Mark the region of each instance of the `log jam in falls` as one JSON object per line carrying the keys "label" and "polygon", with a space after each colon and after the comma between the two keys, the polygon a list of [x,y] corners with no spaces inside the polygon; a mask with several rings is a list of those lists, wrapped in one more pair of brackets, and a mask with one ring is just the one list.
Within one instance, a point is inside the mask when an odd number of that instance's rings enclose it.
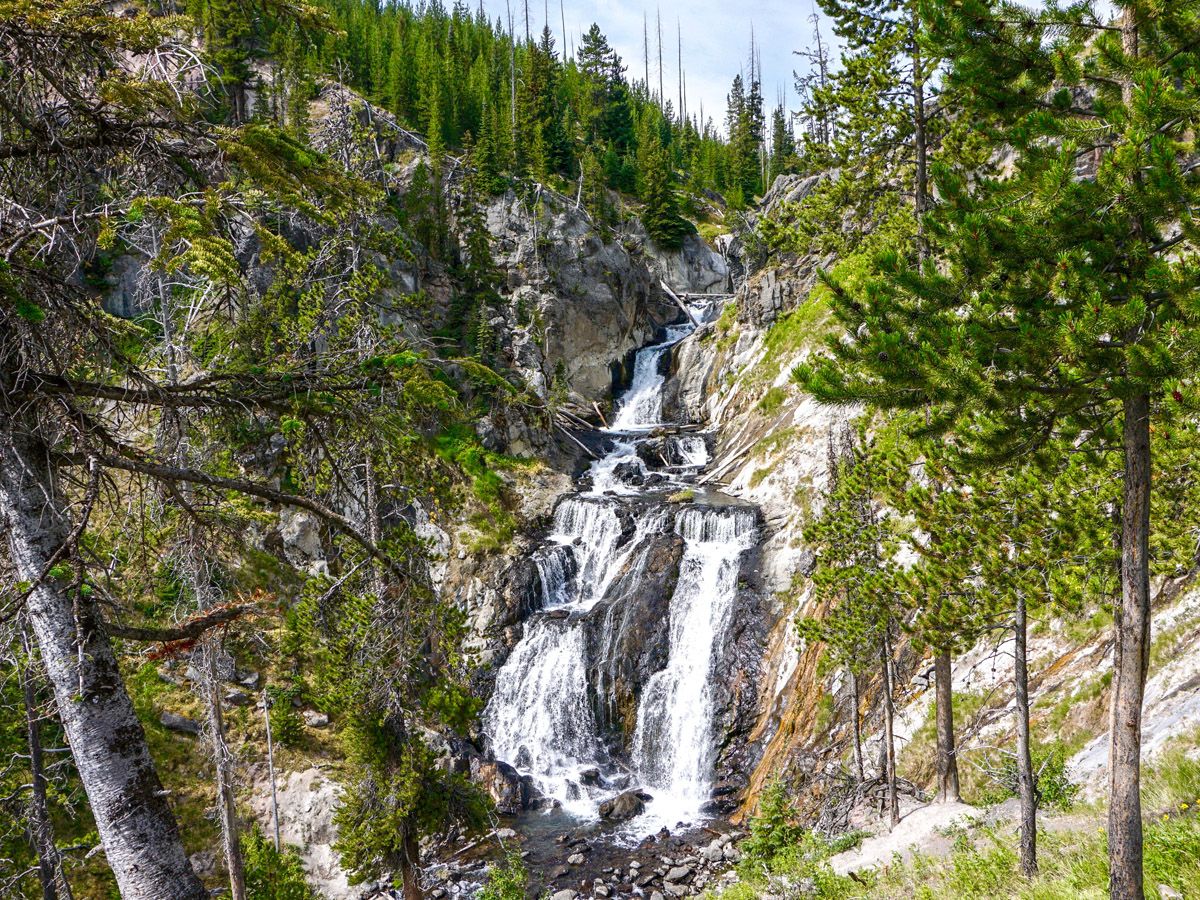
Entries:
{"label": "log jam in falls", "polygon": [[[699,825],[712,815],[716,764],[721,743],[719,683],[735,676],[729,650],[743,567],[759,538],[759,510],[697,483],[709,461],[709,437],[664,420],[664,393],[673,347],[696,328],[689,321],[667,327],[658,341],[637,351],[630,385],[620,397],[600,457],[581,478],[578,491],[560,497],[545,541],[532,555],[539,588],[521,636],[498,673],[483,721],[494,757],[515,767],[528,781],[542,809],[560,811],[579,823],[612,821],[617,842],[635,842],[660,830]],[[692,306],[698,320],[709,320],[719,309]]]}

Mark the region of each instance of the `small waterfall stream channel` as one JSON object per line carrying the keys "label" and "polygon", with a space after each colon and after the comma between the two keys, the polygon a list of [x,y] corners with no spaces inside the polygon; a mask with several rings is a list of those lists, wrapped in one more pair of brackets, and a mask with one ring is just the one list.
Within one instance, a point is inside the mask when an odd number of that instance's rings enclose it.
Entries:
{"label": "small waterfall stream channel", "polygon": [[738,764],[730,736],[737,691],[748,692],[735,649],[738,616],[761,530],[759,509],[699,483],[709,461],[712,436],[700,429],[666,421],[664,395],[675,345],[720,309],[697,303],[686,321],[668,326],[635,355],[631,383],[618,398],[610,426],[593,437],[600,451],[573,491],[558,500],[549,532],[532,555],[540,597],[497,676],[482,722],[493,756],[516,768],[529,788],[533,808],[511,821],[539,890],[606,897],[620,894],[682,896],[703,888],[705,861],[687,854],[707,850],[708,868],[735,856],[707,842],[723,843],[733,795],[745,782],[721,780],[717,763],[724,753],[726,773]]}

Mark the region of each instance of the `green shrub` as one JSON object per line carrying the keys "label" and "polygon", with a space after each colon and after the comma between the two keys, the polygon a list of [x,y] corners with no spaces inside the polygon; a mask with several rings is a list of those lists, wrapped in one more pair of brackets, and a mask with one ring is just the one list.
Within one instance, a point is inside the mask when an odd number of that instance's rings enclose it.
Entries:
{"label": "green shrub", "polygon": [[[1054,746],[1049,748],[1033,748],[1032,757],[1035,782],[1035,794],[1038,806],[1044,808],[1067,809],[1074,804],[1081,787],[1071,780],[1066,769],[1066,755],[1061,747]],[[994,788],[982,797],[984,803],[996,803],[1017,795],[1018,787],[1017,763],[1015,757],[1006,755],[1003,760],[1000,771],[993,776]]]}
{"label": "green shrub", "polygon": [[477,900],[524,900],[528,881],[528,872],[520,855],[515,851],[510,851],[503,862],[494,866],[489,870],[486,881],[477,895]]}
{"label": "green shrub", "polygon": [[255,827],[243,837],[242,845],[248,900],[316,900],[317,895],[308,885],[297,849],[284,845],[278,852],[272,843]]}
{"label": "green shrub", "polygon": [[744,857],[744,863],[753,869],[764,864],[771,868],[781,854],[797,848],[805,830],[796,822],[796,810],[782,781],[775,780],[766,787],[761,797],[758,811],[749,821],[749,836],[738,846]]}
{"label": "green shrub", "polygon": [[269,713],[273,741],[282,746],[294,748],[301,743],[303,736],[303,725],[300,716],[293,705],[293,699],[299,695],[299,688],[295,686],[284,687],[272,686],[266,689],[271,702]]}

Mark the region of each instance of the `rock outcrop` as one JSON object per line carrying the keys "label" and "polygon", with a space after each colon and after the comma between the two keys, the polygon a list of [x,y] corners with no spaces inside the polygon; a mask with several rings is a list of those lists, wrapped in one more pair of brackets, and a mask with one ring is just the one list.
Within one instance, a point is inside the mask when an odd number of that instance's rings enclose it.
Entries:
{"label": "rock outcrop", "polygon": [[[336,839],[334,817],[339,803],[340,785],[315,768],[279,775],[276,787],[281,842],[299,850],[310,885],[329,900],[357,900],[362,889],[352,887],[333,846]],[[264,833],[271,834],[273,826],[272,792],[263,767],[256,771],[249,799],[251,812]]]}

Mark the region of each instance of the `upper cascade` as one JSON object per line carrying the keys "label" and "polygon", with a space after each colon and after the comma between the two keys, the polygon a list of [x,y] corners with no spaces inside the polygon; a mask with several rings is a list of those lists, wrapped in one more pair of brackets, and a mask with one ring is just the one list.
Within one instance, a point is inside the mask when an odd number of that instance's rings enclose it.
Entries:
{"label": "upper cascade", "polygon": [[652,429],[662,424],[663,389],[666,374],[661,370],[671,348],[694,329],[689,323],[667,327],[665,339],[661,342],[644,348],[636,354],[631,385],[619,402],[618,410],[609,429],[618,432]]}

